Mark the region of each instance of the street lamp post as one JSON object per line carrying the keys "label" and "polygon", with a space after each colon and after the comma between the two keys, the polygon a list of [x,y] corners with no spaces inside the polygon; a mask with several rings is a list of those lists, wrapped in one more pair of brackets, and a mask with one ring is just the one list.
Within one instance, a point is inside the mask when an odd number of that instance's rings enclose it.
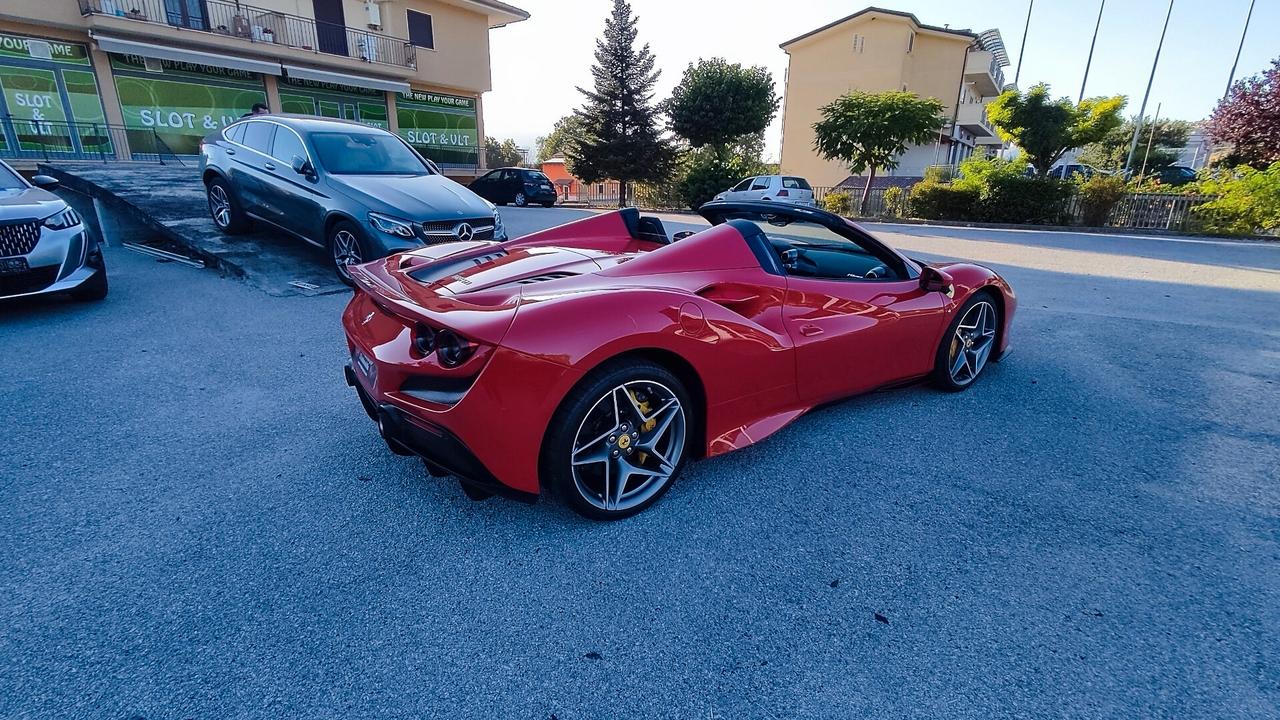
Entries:
{"label": "street lamp post", "polygon": [[1153,62],[1152,68],[1139,112],[1135,124],[1135,128],[1129,151],[1124,168],[1126,174],[1130,171],[1139,139],[1139,135],[1143,126],[1145,110],[1149,97],[1170,18],[1175,0],[1170,0],[1165,20]]}
{"label": "street lamp post", "polygon": [[1246,19],[1240,42],[1232,66],[1224,95],[1224,100],[1229,93],[1234,80],[1234,76],[1236,72],[1240,55],[1245,41],[1250,22],[1255,0],[1250,0],[1249,8],[1247,12]]}
{"label": "street lamp post", "polygon": [[1094,33],[1092,37],[1091,43],[1084,72],[1084,75],[1077,104],[1082,102],[1093,55],[1099,30],[1105,4],[1105,0],[1101,0]]}

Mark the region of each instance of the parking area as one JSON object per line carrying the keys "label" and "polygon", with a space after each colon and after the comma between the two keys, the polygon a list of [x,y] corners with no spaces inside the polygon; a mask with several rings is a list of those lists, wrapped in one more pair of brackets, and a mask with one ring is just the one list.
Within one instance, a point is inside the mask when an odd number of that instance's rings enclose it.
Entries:
{"label": "parking area", "polygon": [[[247,283],[110,247],[111,295],[93,306],[58,300],[0,304],[0,388],[7,430],[0,451],[0,574],[6,629],[0,636],[0,717],[226,717],[677,718],[902,717],[1275,718],[1280,690],[1280,244],[888,225],[869,228],[916,257],[969,257],[999,269],[1019,294],[1013,353],[962,394],[919,387],[876,393],[817,410],[756,447],[691,466],[659,504],[626,522],[592,523],[553,503],[470,502],[454,482],[427,477],[419,461],[390,454],[341,375],[347,356],[338,316],[348,295],[272,296]],[[503,208],[513,236],[586,215],[587,210]],[[698,224],[692,216],[666,215],[668,231]]]}

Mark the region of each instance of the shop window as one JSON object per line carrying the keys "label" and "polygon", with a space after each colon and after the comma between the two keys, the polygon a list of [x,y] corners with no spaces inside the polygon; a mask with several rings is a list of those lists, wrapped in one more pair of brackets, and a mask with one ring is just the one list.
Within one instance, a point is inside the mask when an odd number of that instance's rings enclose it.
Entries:
{"label": "shop window", "polygon": [[434,40],[432,18],[430,14],[420,12],[412,10],[407,10],[409,38],[411,44],[418,47],[434,49]]}

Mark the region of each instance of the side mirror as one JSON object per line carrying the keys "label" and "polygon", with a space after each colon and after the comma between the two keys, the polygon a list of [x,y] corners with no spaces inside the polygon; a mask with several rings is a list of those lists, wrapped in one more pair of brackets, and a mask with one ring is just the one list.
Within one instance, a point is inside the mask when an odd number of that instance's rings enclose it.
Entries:
{"label": "side mirror", "polygon": [[300,175],[309,176],[313,174],[313,168],[310,162],[304,157],[295,155],[292,159],[291,167],[294,172]]}
{"label": "side mirror", "polygon": [[52,191],[56,189],[60,186],[60,181],[48,175],[36,175],[31,179],[32,184],[41,189],[48,191]]}
{"label": "side mirror", "polygon": [[954,295],[954,282],[952,276],[943,270],[926,265],[922,267],[919,280],[921,289],[926,292],[941,292],[950,297]]}

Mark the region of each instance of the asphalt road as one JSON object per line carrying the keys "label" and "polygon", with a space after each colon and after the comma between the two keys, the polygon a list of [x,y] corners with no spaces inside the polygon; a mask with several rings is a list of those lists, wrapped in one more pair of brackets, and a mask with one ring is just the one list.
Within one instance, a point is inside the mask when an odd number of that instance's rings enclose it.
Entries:
{"label": "asphalt road", "polygon": [[[658,506],[624,523],[588,523],[558,505],[467,501],[454,483],[427,477],[418,462],[389,454],[341,376],[345,353],[338,317],[347,296],[275,297],[215,274],[109,249],[112,295],[97,306],[59,301],[0,305],[0,390],[5,428],[0,446],[0,718],[446,717],[451,718],[1277,718],[1280,706],[1280,245],[877,225],[887,239],[919,256],[971,256],[1005,272],[1021,296],[1012,354],[965,394],[943,394],[924,387],[872,394],[817,411],[756,447],[692,466]],[[507,223],[516,232],[581,216],[571,210],[508,210]]]}

